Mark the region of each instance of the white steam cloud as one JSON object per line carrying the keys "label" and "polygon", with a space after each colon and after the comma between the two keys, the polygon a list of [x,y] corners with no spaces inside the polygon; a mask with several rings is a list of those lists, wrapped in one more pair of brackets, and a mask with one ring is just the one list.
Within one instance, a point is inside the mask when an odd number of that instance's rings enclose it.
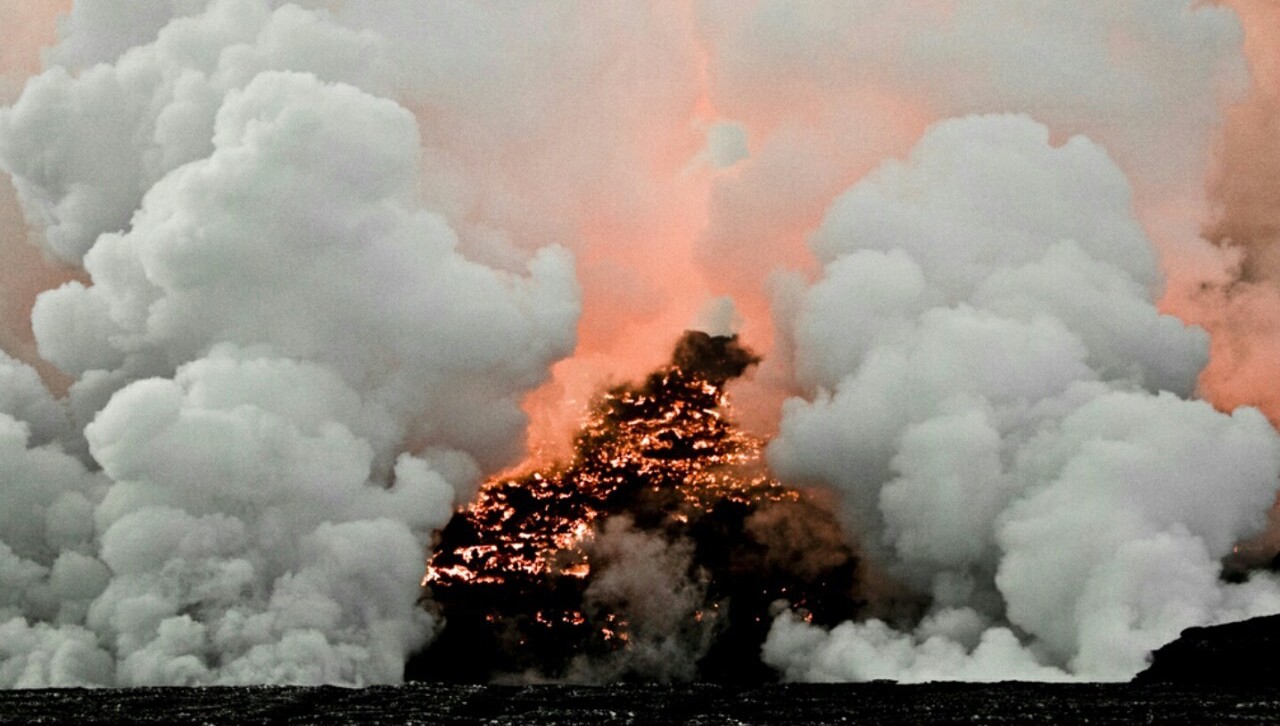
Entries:
{"label": "white steam cloud", "polygon": [[1280,603],[1280,584],[1262,574],[1239,588],[1218,583],[1219,563],[1237,541],[1260,529],[1280,476],[1280,438],[1256,409],[1220,414],[1203,402],[1185,400],[1207,355],[1205,334],[1155,310],[1154,259],[1133,213],[1126,179],[1100,148],[1080,136],[1053,147],[1045,128],[1023,117],[975,117],[943,123],[929,131],[905,162],[890,162],[838,198],[812,241],[826,267],[821,279],[803,293],[794,327],[797,366],[814,394],[787,402],[779,436],[770,444],[770,460],[782,476],[831,486],[843,495],[849,520],[868,552],[894,576],[933,599],[929,617],[912,633],[894,633],[878,620],[822,631],[789,616],[776,621],[765,658],[793,678],[828,680],[1047,677],[1126,678],[1142,668],[1146,654],[1187,627],[1269,610]]}
{"label": "white steam cloud", "polygon": [[[231,0],[166,25],[154,41],[73,74],[57,66],[32,80],[13,107],[0,112],[0,154],[31,220],[44,228],[51,252],[85,266],[90,284],[71,283],[40,296],[31,318],[41,355],[77,380],[64,402],[53,399],[30,368],[5,357],[0,410],[4,503],[0,524],[1,685],[396,682],[408,655],[427,640],[433,622],[415,602],[428,538],[474,490],[482,470],[510,463],[518,454],[526,420],[518,403],[572,347],[579,304],[572,260],[565,251],[547,247],[528,258],[523,275],[496,270],[463,257],[449,223],[420,204],[420,132],[413,113],[369,91],[384,91],[377,39],[296,7]],[[71,43],[65,53],[94,53]]]}

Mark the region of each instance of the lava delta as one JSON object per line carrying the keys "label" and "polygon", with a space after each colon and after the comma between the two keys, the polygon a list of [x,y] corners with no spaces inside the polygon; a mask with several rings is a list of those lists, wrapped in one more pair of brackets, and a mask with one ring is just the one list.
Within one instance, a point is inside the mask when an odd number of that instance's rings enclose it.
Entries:
{"label": "lava delta", "polygon": [[855,617],[862,604],[858,594],[858,562],[827,505],[770,477],[762,459],[763,441],[735,427],[724,386],[759,360],[735,338],[689,331],[679,340],[670,363],[651,373],[642,384],[617,386],[599,396],[576,438],[570,462],[484,483],[472,505],[457,514],[438,535],[423,581],[423,604],[445,622],[434,642],[407,664],[412,679],[480,682],[505,679],[769,681],[777,675],[761,662],[760,650],[773,616],[788,608],[813,621],[831,625]]}

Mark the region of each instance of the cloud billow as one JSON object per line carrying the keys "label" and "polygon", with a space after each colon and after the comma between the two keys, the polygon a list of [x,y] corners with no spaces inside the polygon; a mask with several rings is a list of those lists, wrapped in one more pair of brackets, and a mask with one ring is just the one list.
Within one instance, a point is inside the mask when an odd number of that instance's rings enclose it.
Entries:
{"label": "cloud billow", "polygon": [[415,603],[428,538],[474,490],[482,473],[517,457],[527,421],[519,402],[573,346],[579,303],[572,257],[552,246],[532,253],[522,273],[493,269],[463,256],[449,223],[421,205],[418,121],[396,102],[376,95],[377,43],[298,7],[221,1],[166,26],[155,42],[73,76],[55,67],[35,79],[0,123],[0,152],[55,253],[82,262],[89,277],[41,295],[31,319],[42,356],[76,379],[66,401],[55,401],[26,366],[11,360],[0,421],[19,488],[4,496],[31,516],[0,518],[6,598],[0,609],[6,637],[0,683],[7,686],[280,682],[367,683],[399,681],[408,655],[429,637],[434,623]]}
{"label": "cloud billow", "polygon": [[1265,611],[1276,602],[1277,582],[1261,573],[1246,587],[1219,583],[1219,560],[1262,525],[1280,473],[1280,438],[1257,410],[1223,414],[1190,397],[1207,355],[1205,334],[1155,310],[1158,280],[1150,247],[1133,217],[1125,178],[1098,147],[1081,137],[1053,147],[1046,129],[1022,116],[950,120],[931,129],[905,162],[889,162],[836,200],[812,241],[825,272],[799,299],[794,331],[797,366],[812,393],[787,402],[770,460],[782,476],[831,486],[843,496],[854,531],[890,574],[932,598],[930,608],[915,632],[897,632],[874,620],[822,632],[787,616],[774,623],[765,658],[791,677],[829,680],[1046,677],[1126,678],[1141,668],[1148,652],[1186,627]]}

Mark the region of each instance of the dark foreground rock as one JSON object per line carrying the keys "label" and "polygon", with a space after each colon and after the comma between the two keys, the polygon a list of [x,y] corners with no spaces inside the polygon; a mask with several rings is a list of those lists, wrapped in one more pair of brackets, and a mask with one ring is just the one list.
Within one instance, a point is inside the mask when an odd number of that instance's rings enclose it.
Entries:
{"label": "dark foreground rock", "polygon": [[1280,685],[1280,614],[1208,627],[1195,627],[1184,630],[1178,638],[1153,652],[1151,666],[1135,678],[1136,683],[1168,683],[1245,686],[1258,685],[1263,686]]}
{"label": "dark foreground rock", "polygon": [[529,686],[462,686],[427,684],[360,689],[271,687],[0,691],[0,724],[59,723],[99,724],[106,723],[179,724],[227,723],[250,724],[286,723],[297,724],[368,723],[534,725],[694,724],[1015,723],[1273,723],[1280,719],[1280,689],[1187,688],[1161,685],[933,684],[906,686],[876,683],[853,685],[784,685],[748,689],[705,685]]}

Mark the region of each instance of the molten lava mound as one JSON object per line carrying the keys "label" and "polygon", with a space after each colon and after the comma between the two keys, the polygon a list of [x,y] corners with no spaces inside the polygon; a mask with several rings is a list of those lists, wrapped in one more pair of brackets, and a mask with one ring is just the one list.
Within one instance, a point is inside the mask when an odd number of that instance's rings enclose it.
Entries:
{"label": "molten lava mound", "polygon": [[573,460],[565,466],[485,483],[473,505],[456,515],[440,534],[424,580],[424,605],[445,618],[443,630],[426,650],[409,661],[408,678],[474,682],[504,679],[767,681],[776,676],[760,659],[760,649],[775,613],[786,607],[824,625],[852,619],[861,605],[856,590],[857,561],[828,508],[770,478],[761,460],[762,441],[736,429],[728,414],[724,386],[758,360],[733,338],[688,331],[677,346],[671,363],[651,374],[642,385],[617,387],[601,396],[576,440]]}

